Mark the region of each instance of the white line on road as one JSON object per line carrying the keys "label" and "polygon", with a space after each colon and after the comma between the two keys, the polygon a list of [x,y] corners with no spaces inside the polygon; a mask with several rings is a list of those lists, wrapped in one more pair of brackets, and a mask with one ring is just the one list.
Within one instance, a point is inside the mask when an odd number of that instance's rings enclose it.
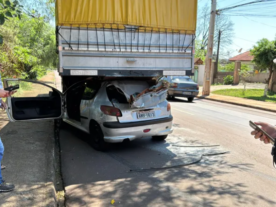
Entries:
{"label": "white line on road", "polygon": [[172,109],[175,110],[191,115],[195,115],[194,114],[181,110],[174,108]]}

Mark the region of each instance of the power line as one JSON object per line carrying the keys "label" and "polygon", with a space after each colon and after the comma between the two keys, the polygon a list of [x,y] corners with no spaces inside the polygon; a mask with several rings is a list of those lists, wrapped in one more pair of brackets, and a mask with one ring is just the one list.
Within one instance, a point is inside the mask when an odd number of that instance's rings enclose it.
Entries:
{"label": "power line", "polygon": [[[229,5],[224,8],[235,7],[237,6],[240,7],[240,5],[247,4],[247,6],[252,7],[256,6],[255,7],[265,6],[269,4],[272,4],[276,1],[274,0],[256,0],[254,1],[250,0],[252,1],[248,0],[241,0],[243,1],[236,2]],[[259,4],[261,3],[266,3],[264,4]]]}
{"label": "power line", "polygon": [[[273,14],[275,13],[276,1],[274,0],[257,0],[262,2],[255,3],[247,2],[243,4],[238,5],[234,5],[230,7],[226,7],[229,8],[233,8],[229,10],[225,8],[225,9],[224,13],[231,12],[231,13],[236,12],[255,14],[258,14],[255,12],[263,12],[260,14]],[[245,5],[246,3],[246,6],[239,6],[241,5]],[[258,1],[253,1],[256,2]]]}
{"label": "power line", "polygon": [[231,7],[236,5],[239,4],[245,3],[247,2],[243,2],[247,0],[243,0],[238,2],[233,3],[233,2],[229,5],[226,7]]}
{"label": "power line", "polygon": [[236,44],[233,42],[231,43],[237,46],[238,47],[242,47],[240,45]]}
{"label": "power line", "polygon": [[255,41],[253,41],[245,39],[235,36],[235,38],[237,38],[248,42],[255,43],[257,42]]}
{"label": "power line", "polygon": [[232,6],[217,10],[217,13],[221,12],[226,15],[231,16],[244,16],[242,17],[249,16],[263,18],[272,18],[276,17],[275,10],[276,4],[276,0],[258,0],[254,1],[248,2],[241,4]]}
{"label": "power line", "polygon": [[265,23],[260,22],[247,18],[249,17],[243,16],[241,16],[253,22],[257,23],[270,27],[276,28],[276,26],[269,25]]}
{"label": "power line", "polygon": [[276,17],[276,15],[269,15],[263,14],[265,15],[259,14],[249,14],[239,13],[235,13],[227,14],[227,13],[224,15],[231,16],[246,16],[253,17],[268,18],[272,18]]}
{"label": "power line", "polygon": [[226,11],[232,9],[238,8],[239,7],[248,6],[248,5],[260,3],[265,2],[276,2],[275,0],[259,0],[255,1],[249,2],[246,3],[233,6],[224,8],[222,9],[217,10],[217,12]]}

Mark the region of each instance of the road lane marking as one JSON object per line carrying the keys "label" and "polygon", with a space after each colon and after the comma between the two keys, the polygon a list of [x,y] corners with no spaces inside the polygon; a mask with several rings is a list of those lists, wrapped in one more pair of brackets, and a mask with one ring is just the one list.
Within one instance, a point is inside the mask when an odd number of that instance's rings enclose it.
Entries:
{"label": "road lane marking", "polygon": [[191,115],[195,115],[194,114],[181,110],[174,108],[172,109],[175,110]]}

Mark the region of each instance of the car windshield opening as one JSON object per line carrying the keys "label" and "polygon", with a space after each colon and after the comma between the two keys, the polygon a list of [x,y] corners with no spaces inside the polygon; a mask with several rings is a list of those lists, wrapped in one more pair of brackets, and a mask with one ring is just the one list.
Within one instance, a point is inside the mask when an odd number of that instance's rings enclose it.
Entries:
{"label": "car windshield opening", "polygon": [[111,85],[106,88],[108,99],[109,97],[110,102],[115,103],[127,104],[128,103],[127,99],[122,90],[118,88],[113,85]]}

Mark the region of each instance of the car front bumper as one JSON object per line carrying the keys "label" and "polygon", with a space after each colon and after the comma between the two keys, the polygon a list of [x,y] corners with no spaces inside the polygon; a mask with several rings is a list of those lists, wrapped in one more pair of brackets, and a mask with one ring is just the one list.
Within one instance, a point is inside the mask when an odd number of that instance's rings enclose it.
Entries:
{"label": "car front bumper", "polygon": [[[168,117],[168,118],[161,119],[141,122],[129,123],[107,122],[102,125],[102,130],[104,134],[104,139],[106,142],[113,143],[118,143],[127,140],[131,141],[138,138],[148,137],[155,136],[160,136],[167,135],[173,132],[172,123],[172,117]],[[151,129],[148,133],[143,131],[147,129]]]}

